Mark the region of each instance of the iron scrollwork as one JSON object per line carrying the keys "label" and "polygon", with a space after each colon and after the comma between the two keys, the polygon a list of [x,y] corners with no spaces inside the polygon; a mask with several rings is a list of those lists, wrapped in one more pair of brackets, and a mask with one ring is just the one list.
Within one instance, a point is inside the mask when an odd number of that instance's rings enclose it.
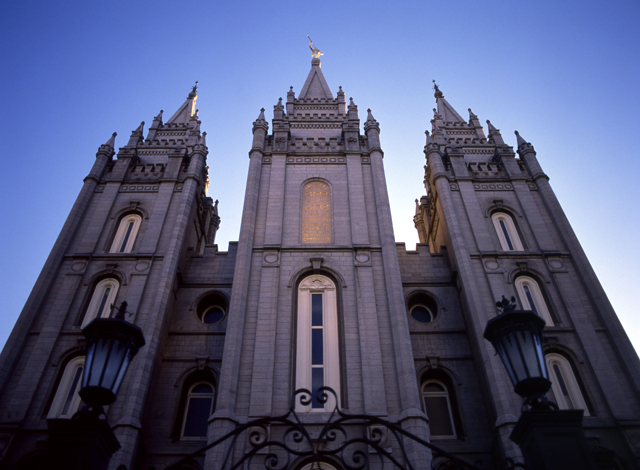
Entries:
{"label": "iron scrollwork", "polygon": [[[421,445],[431,452],[431,470],[484,470],[477,464],[473,465],[460,459],[419,437],[384,419],[371,415],[346,413],[337,406],[338,398],[334,390],[328,387],[322,387],[317,390],[315,400],[323,405],[330,401],[336,405],[325,422],[309,421],[296,412],[296,402],[303,407],[309,407],[312,402],[312,393],[306,389],[298,389],[293,394],[288,411],[282,415],[256,419],[241,425],[213,442],[166,468],[166,470],[179,470],[210,449],[220,446],[224,449],[224,460],[219,470],[233,470],[241,468],[254,468],[251,464],[262,458],[264,470],[287,470],[295,463],[302,466],[311,464],[311,470],[326,468],[323,463],[347,470],[364,470],[370,468],[371,461],[377,461],[375,468],[385,469],[418,470],[410,461],[404,442]],[[515,463],[507,458],[503,470],[527,469],[524,465]],[[245,451],[239,456],[237,445],[245,445]]]}

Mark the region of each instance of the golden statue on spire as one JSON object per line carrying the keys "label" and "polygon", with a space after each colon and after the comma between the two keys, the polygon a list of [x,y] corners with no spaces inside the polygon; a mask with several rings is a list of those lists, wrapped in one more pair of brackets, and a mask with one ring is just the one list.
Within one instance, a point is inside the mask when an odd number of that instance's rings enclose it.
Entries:
{"label": "golden statue on spire", "polygon": [[319,59],[319,56],[324,55],[317,47],[313,46],[313,42],[309,36],[308,34],[307,36],[310,41],[309,48],[311,49],[312,53],[312,57],[315,59]]}

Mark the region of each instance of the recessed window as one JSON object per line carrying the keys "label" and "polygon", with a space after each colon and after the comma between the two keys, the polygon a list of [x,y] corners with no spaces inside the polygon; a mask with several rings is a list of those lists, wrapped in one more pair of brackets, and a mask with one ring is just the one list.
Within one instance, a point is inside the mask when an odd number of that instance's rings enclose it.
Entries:
{"label": "recessed window", "polygon": [[589,416],[590,414],[586,403],[570,362],[562,355],[553,353],[549,353],[545,357],[552,386],[552,391],[559,409],[580,409],[584,410],[584,415]]}
{"label": "recessed window", "polygon": [[78,393],[81,387],[82,381],[82,376],[84,368],[85,356],[78,356],[68,362],[61,378],[47,416],[48,419],[60,418],[65,419],[70,419],[80,408],[82,401]]}
{"label": "recessed window", "polygon": [[213,411],[214,395],[214,389],[213,385],[207,382],[198,382],[189,389],[186,402],[186,408],[184,412],[184,418],[181,435],[182,439],[206,439],[208,428],[208,420]]}
{"label": "recessed window", "polygon": [[306,406],[296,403],[297,411],[317,411],[332,410],[336,404],[331,395],[326,403],[321,403],[317,398],[316,393],[320,387],[326,386],[331,388],[339,395],[340,389],[339,353],[336,290],[335,285],[329,278],[319,275],[313,275],[303,279],[298,288],[298,301],[296,367],[296,389],[304,388],[311,391],[312,396],[310,405]]}
{"label": "recessed window", "polygon": [[417,292],[412,294],[409,300],[408,309],[410,315],[412,319],[420,323],[426,324],[435,320],[437,312],[437,303],[433,297],[424,292]]}
{"label": "recessed window", "polygon": [[217,292],[213,292],[204,297],[199,303],[197,310],[199,319],[205,324],[215,324],[221,322],[225,317],[227,310],[227,300],[225,296]]}
{"label": "recessed window", "polygon": [[110,253],[127,253],[131,252],[139,229],[142,218],[137,214],[131,214],[122,218],[110,249]]}
{"label": "recessed window", "polygon": [[84,319],[82,323],[82,329],[95,318],[106,318],[110,317],[111,311],[111,307],[115,301],[119,286],[119,282],[113,278],[106,278],[96,284],[90,301],[86,311]]}
{"label": "recessed window", "polygon": [[203,323],[208,324],[213,324],[217,323],[222,320],[225,314],[224,309],[219,306],[215,305],[206,309],[202,316]]}
{"label": "recessed window", "polygon": [[425,411],[429,420],[429,426],[431,438],[437,438],[441,439],[448,438],[456,438],[456,429],[453,417],[451,402],[448,389],[444,383],[437,380],[426,380],[422,386],[422,394]]}
{"label": "recessed window", "polygon": [[501,246],[504,251],[524,251],[524,248],[515,225],[511,216],[503,212],[497,212],[492,215],[492,221],[500,242]]}
{"label": "recessed window", "polygon": [[532,311],[543,319],[545,320],[547,326],[553,326],[554,323],[544,297],[537,281],[527,276],[519,276],[515,281],[516,289],[523,309]]}
{"label": "recessed window", "polygon": [[418,304],[412,307],[410,313],[413,318],[417,321],[421,323],[429,323],[433,320],[433,316],[430,310],[426,306]]}

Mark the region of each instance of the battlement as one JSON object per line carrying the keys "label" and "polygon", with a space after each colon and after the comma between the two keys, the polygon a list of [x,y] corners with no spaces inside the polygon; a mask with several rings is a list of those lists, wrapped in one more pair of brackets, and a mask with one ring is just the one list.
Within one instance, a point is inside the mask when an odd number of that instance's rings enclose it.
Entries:
{"label": "battlement", "polygon": [[449,283],[452,277],[452,272],[446,250],[442,249],[440,253],[434,253],[430,252],[429,245],[420,243],[416,245],[416,250],[407,250],[404,242],[397,242],[396,245],[402,280],[403,283],[420,283],[424,284],[433,283]]}

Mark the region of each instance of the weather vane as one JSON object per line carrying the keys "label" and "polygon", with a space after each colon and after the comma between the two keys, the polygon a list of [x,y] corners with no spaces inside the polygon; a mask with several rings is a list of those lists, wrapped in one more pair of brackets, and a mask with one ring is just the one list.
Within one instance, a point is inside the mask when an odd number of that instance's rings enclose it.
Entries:
{"label": "weather vane", "polygon": [[313,42],[309,36],[308,34],[307,36],[310,41],[309,48],[311,49],[312,53],[312,57],[315,59],[319,59],[320,54],[321,55],[324,55],[317,47],[313,46]]}

